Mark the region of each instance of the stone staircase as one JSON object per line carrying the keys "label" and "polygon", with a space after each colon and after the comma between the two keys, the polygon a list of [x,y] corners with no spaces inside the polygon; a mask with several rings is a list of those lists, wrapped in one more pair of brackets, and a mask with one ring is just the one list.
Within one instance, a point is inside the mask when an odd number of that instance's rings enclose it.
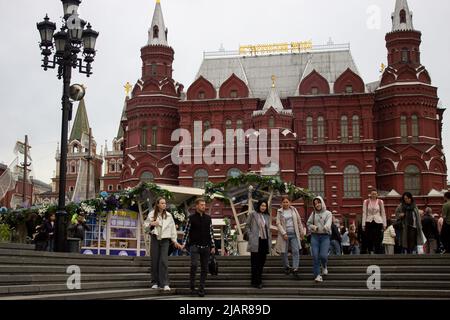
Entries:
{"label": "stone staircase", "polygon": [[[302,256],[299,279],[294,279],[292,275],[286,276],[282,270],[280,257],[269,257],[266,265],[262,290],[250,287],[250,257],[219,257],[219,276],[208,276],[207,287],[207,297],[211,299],[391,299],[450,299],[450,255],[414,256],[372,256],[351,256],[331,257],[329,263],[329,274],[323,283],[315,284],[312,278],[312,259],[308,256]],[[189,266],[190,262],[188,257],[171,257],[169,267],[172,291],[167,295],[150,288],[150,258],[140,257],[88,256],[84,255],[38,252],[33,251],[31,246],[0,244],[0,300],[33,299],[43,300],[124,299],[148,300],[153,299],[190,299],[189,280]],[[371,290],[367,289],[367,267],[377,265],[381,270],[381,290]],[[67,268],[74,265],[79,266],[81,271],[81,290],[69,290],[66,282],[70,276],[67,272]]]}

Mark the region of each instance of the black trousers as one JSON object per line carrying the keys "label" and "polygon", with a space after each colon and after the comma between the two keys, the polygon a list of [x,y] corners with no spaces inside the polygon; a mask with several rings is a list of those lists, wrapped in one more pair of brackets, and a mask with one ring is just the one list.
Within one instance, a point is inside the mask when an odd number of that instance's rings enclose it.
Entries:
{"label": "black trousers", "polygon": [[199,289],[204,291],[208,270],[208,266],[211,248],[209,247],[199,247],[194,245],[190,247],[191,260],[190,281],[190,286],[191,290],[195,290],[195,285],[196,275],[199,259],[200,261],[201,269],[200,280],[200,284]]}
{"label": "black trousers", "polygon": [[443,246],[446,251],[446,254],[450,254],[450,225],[448,224],[444,221],[441,232],[441,237],[440,235],[441,242]]}
{"label": "black trousers", "polygon": [[259,238],[259,243],[258,252],[251,252],[251,285],[256,286],[262,284],[262,279],[263,269],[266,261],[268,250],[268,240]]}
{"label": "black trousers", "polygon": [[375,254],[382,254],[383,252],[382,248],[383,234],[383,224],[379,224],[374,221],[370,222],[372,223],[366,223],[366,227],[365,225],[366,231],[366,236],[367,250],[369,254],[372,250]]}

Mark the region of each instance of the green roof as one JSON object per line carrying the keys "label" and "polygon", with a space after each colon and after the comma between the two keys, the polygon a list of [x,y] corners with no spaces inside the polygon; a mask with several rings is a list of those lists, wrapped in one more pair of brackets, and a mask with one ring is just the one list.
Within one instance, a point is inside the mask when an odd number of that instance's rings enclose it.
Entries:
{"label": "green roof", "polygon": [[81,143],[82,133],[89,135],[89,128],[90,128],[84,99],[82,99],[79,104],[78,107],[75,119],[73,125],[70,137],[70,141],[79,140]]}

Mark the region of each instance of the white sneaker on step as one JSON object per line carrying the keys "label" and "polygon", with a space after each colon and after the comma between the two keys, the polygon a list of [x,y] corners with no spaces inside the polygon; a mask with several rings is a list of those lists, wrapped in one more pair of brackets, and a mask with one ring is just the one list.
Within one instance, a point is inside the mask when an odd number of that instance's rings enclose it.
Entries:
{"label": "white sneaker on step", "polygon": [[319,282],[317,283],[322,282],[323,282],[322,276],[319,275],[315,278],[315,282]]}
{"label": "white sneaker on step", "polygon": [[328,275],[328,269],[326,268],[324,268],[322,273],[324,274],[322,275]]}
{"label": "white sneaker on step", "polygon": [[158,289],[159,288],[157,284],[154,285],[150,288],[154,289]]}
{"label": "white sneaker on step", "polygon": [[163,290],[166,291],[171,291],[171,288],[170,287],[166,285],[166,287],[165,285]]}

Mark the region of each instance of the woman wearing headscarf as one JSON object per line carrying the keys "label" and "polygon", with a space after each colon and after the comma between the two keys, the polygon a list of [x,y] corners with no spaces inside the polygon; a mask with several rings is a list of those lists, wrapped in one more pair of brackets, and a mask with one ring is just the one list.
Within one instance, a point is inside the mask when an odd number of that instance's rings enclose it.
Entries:
{"label": "woman wearing headscarf", "polygon": [[251,283],[253,287],[262,289],[262,275],[267,256],[271,247],[270,215],[268,204],[267,200],[261,200],[256,205],[254,211],[249,214],[246,223],[246,230],[248,234],[248,245],[247,249],[251,254]]}

